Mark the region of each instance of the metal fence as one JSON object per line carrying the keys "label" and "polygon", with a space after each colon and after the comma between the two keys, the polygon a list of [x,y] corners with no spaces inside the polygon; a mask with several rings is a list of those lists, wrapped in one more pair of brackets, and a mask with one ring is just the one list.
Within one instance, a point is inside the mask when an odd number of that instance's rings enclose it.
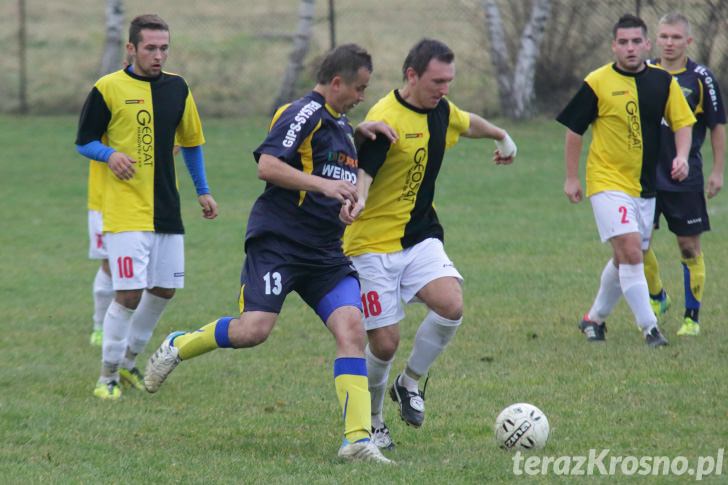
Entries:
{"label": "metal fence", "polygon": [[[169,0],[157,2],[153,9],[170,23],[172,46],[166,70],[183,74],[191,85],[201,111],[207,115],[242,116],[268,113],[282,81],[298,20],[299,0],[278,0],[267,2],[248,0]],[[357,42],[373,53],[375,70],[366,105],[401,83],[401,64],[411,45],[423,36],[439,38],[449,44],[456,53],[457,78],[451,89],[451,99],[468,109],[491,116],[498,114],[498,94],[489,57],[482,0],[345,0],[317,1],[313,33],[303,73],[297,84],[297,95],[311,88],[316,62],[331,45],[330,4],[334,4],[334,33],[337,43]],[[23,84],[30,113],[77,113],[91,85],[97,79],[104,42],[105,2],[98,0],[70,0],[54,3],[38,0],[8,0],[0,4],[0,38],[5,54],[0,60],[0,112],[19,112]],[[622,13],[639,11],[650,27],[652,37],[658,18],[671,9],[680,9],[693,21],[695,42],[689,53],[700,62],[707,62],[727,89],[728,73],[726,26],[728,11],[725,0],[628,0],[607,2],[591,0],[552,0],[551,13],[536,74],[536,102],[542,114],[552,114],[577,87],[587,72],[610,60],[611,26]],[[510,52],[514,56],[531,1],[498,1],[508,37]],[[137,14],[150,12],[144,0],[124,0],[126,23]],[[20,43],[21,5],[26,8],[25,47]],[[28,78],[23,79],[21,56],[24,48]]]}

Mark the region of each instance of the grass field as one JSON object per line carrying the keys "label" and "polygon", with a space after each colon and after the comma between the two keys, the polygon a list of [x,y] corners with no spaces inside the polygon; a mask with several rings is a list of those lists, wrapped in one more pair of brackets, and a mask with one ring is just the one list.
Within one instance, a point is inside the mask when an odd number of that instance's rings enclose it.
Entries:
{"label": "grass field", "polygon": [[[728,194],[709,202],[714,230],[703,239],[708,271],[701,337],[681,340],[674,335],[682,313],[682,275],[673,236],[664,229],[657,234],[655,246],[674,305],[663,327],[672,345],[656,351],[646,348],[623,301],[610,319],[607,345],[588,344],[575,328],[578,319],[591,303],[609,250],[598,242],[589,204],[570,205],[562,193],[562,129],[549,120],[508,127],[519,146],[519,160],[512,167],[494,167],[487,160],[493,144],[465,140],[450,152],[440,178],[436,202],[445,228],[447,251],[465,277],[465,319],[461,331],[433,369],[428,391],[427,423],[420,431],[408,428],[396,417],[394,404],[385,402],[386,416],[398,447],[391,455],[400,465],[390,468],[336,462],[341,427],[332,378],[333,340],[297,295],[288,299],[274,334],[263,346],[247,351],[219,351],[182,364],[157,395],[128,392],[119,403],[101,402],[91,395],[99,368],[99,350],[88,345],[92,313],[90,287],[96,265],[86,259],[86,165],[73,149],[76,118],[0,118],[1,169],[4,201],[0,210],[0,306],[3,318],[0,346],[0,482],[13,483],[506,483],[524,478],[514,476],[512,456],[495,447],[491,425],[501,408],[520,400],[538,405],[550,419],[552,435],[541,456],[588,455],[590,449],[610,449],[610,456],[686,456],[693,465],[699,455],[715,456],[728,443],[726,367],[728,363],[725,290],[728,280]],[[219,316],[235,313],[245,220],[251,204],[262,189],[250,154],[265,132],[266,119],[206,121],[208,178],[222,213],[215,222],[202,220],[189,179],[181,167],[180,187],[186,224],[187,287],[179,292],[163,317],[141,363],[171,329],[195,329]],[[423,308],[412,307],[402,325],[403,342],[394,370],[404,365]],[[578,478],[551,475],[532,477],[530,483],[576,482]],[[687,476],[634,477],[650,483],[682,483]],[[589,483],[626,482],[629,476],[586,477]],[[705,477],[708,483],[726,482],[724,475]]]}

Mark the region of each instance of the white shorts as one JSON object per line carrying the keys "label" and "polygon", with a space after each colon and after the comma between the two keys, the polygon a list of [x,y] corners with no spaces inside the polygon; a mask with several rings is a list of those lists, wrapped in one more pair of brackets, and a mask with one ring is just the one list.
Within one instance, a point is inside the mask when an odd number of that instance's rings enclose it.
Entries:
{"label": "white shorts", "polygon": [[361,286],[365,328],[370,330],[396,324],[405,317],[404,305],[419,301],[415,295],[428,283],[440,277],[455,277],[462,283],[463,279],[446,254],[441,240],[430,238],[404,250],[392,253],[369,253],[350,257],[359,275]]}
{"label": "white shorts", "polygon": [[107,250],[104,238],[103,229],[103,220],[101,212],[89,209],[88,214],[89,253],[89,259],[95,259],[100,260],[107,259]]}
{"label": "white shorts", "polygon": [[590,199],[601,241],[605,242],[613,237],[625,234],[639,232],[642,239],[642,249],[647,250],[651,239],[656,198],[648,198],[633,197],[618,191],[606,191],[592,195]]}
{"label": "white shorts", "polygon": [[168,289],[184,287],[184,239],[182,234],[159,234],[152,232],[122,232],[120,233],[106,233],[105,235],[114,290],[129,290],[159,287]]}

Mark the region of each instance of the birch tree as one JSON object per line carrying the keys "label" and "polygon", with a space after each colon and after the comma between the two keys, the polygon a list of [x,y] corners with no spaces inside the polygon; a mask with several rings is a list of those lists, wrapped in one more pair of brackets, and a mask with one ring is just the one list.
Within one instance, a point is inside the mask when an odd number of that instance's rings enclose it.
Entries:
{"label": "birch tree", "polygon": [[301,0],[299,8],[299,19],[297,31],[294,37],[294,43],[280,89],[271,107],[271,115],[281,105],[293,99],[296,83],[304,66],[304,61],[309,49],[315,10],[315,0]]}
{"label": "birch tree", "polygon": [[551,6],[551,0],[533,0],[530,15],[521,34],[517,52],[512,56],[509,50],[500,10],[495,0],[483,0],[482,4],[485,14],[486,29],[488,34],[491,62],[495,70],[499,93],[499,97],[502,113],[512,119],[526,119],[532,116],[535,111],[533,107],[534,95],[534,79],[540,51],[540,46],[545,33],[545,28],[550,16]]}
{"label": "birch tree", "polygon": [[123,21],[124,23],[123,0],[107,0],[106,13],[106,37],[104,49],[102,56],[100,70],[100,75],[104,75],[122,68]]}

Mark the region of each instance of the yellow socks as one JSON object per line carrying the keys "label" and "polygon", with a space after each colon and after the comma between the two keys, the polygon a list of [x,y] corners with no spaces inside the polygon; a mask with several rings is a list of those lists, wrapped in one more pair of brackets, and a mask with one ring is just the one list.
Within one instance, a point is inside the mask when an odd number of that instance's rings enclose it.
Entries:
{"label": "yellow socks", "polygon": [[173,344],[179,351],[179,356],[181,360],[186,360],[219,348],[227,348],[232,347],[229,340],[228,333],[229,324],[233,317],[223,317],[202,327],[196,331],[187,333],[179,336],[174,339]]}
{"label": "yellow socks", "polygon": [[369,437],[371,428],[371,401],[369,392],[365,357],[342,357],[336,359],[334,363],[334,374],[336,393],[343,411],[344,425],[344,433],[346,440],[352,443]]}

